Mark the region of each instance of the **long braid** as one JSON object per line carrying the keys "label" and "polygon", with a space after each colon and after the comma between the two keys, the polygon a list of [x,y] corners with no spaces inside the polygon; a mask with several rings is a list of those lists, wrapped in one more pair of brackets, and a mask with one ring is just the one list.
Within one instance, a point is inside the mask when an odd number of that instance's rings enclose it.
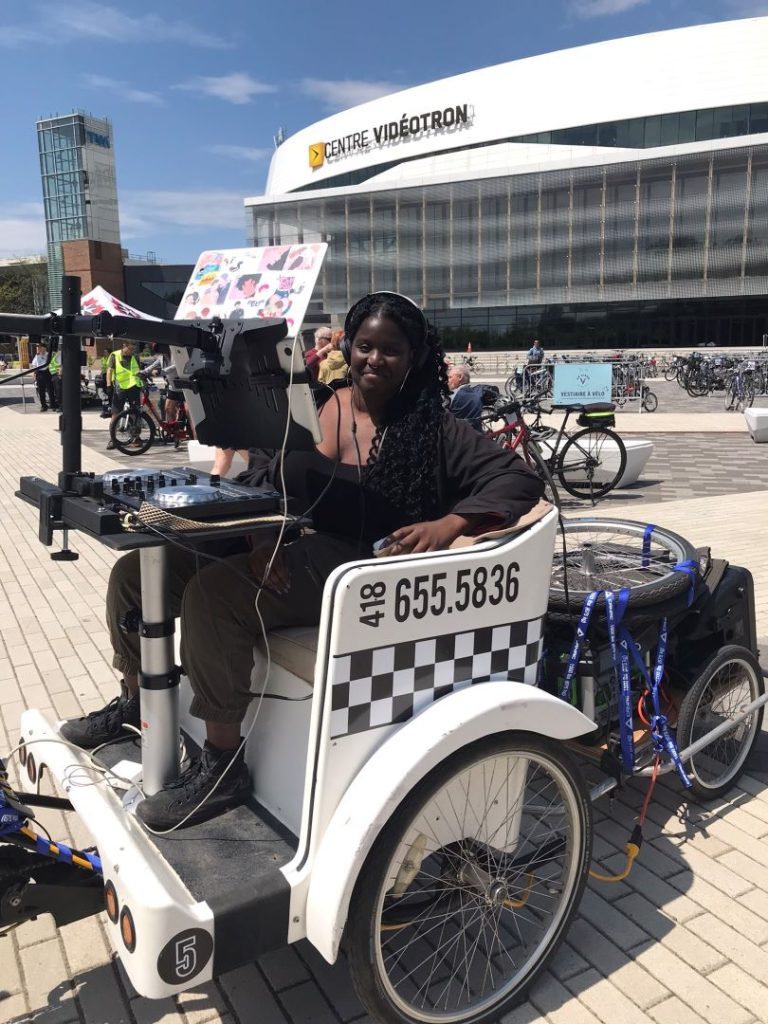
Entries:
{"label": "long braid", "polygon": [[436,332],[430,324],[424,338],[424,322],[419,312],[408,299],[391,294],[367,296],[353,308],[347,327],[350,344],[365,319],[374,315],[387,318],[397,325],[416,352],[425,345],[429,351],[426,359],[420,367],[414,366],[400,391],[388,408],[385,422],[377,426],[365,468],[368,486],[385,496],[405,512],[412,523],[431,518],[438,512],[437,461],[441,423],[448,386],[443,350]]}

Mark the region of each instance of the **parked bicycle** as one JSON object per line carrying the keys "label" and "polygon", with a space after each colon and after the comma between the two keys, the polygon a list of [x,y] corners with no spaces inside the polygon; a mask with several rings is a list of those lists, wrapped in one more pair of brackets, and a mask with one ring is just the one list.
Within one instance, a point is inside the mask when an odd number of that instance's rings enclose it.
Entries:
{"label": "parked bicycle", "polygon": [[[552,407],[566,412],[559,430],[541,424],[542,406],[536,401],[522,402],[515,400],[499,405],[496,410],[497,419],[504,419],[503,427],[492,425],[487,429],[488,437],[513,451],[521,449],[524,457],[545,483],[548,500],[559,506],[560,502],[554,479],[573,497],[595,503],[617,485],[624,473],[627,459],[626,448],[620,436],[611,429],[615,424],[613,403]],[[571,414],[578,414],[577,422],[582,429],[569,434],[566,429]],[[523,410],[535,413],[535,421],[529,427],[523,416]]]}
{"label": "parked bicycle", "polygon": [[755,393],[751,372],[748,363],[742,363],[729,374],[725,392],[725,407],[726,411],[734,410],[742,413],[745,408],[751,407],[754,401]]}
{"label": "parked bicycle", "polygon": [[110,436],[116,449],[124,454],[133,456],[145,453],[152,446],[157,436],[163,444],[173,443],[175,448],[179,448],[181,443],[192,438],[193,434],[184,403],[180,403],[176,420],[165,419],[150,395],[151,388],[149,382],[142,377],[143,382],[138,403],[126,403],[123,411],[110,425]]}

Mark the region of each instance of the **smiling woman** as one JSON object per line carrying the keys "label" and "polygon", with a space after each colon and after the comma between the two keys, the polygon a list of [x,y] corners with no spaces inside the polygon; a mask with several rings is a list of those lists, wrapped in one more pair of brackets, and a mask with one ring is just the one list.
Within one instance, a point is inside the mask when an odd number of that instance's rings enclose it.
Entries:
{"label": "smiling woman", "polygon": [[[341,349],[349,365],[348,376],[320,390],[322,441],[313,451],[252,452],[248,471],[239,478],[244,484],[284,486],[293,500],[293,510],[311,520],[314,532],[291,538],[272,559],[272,543],[219,560],[199,571],[196,557],[172,549],[170,615],[181,617],[181,654],[194,694],[190,713],[205,720],[208,739],[204,750],[173,787],[150,796],[138,807],[137,816],[152,828],[166,829],[199,821],[245,801],[252,788],[242,754],[232,757],[240,742],[240,725],[251,700],[250,682],[254,644],[262,632],[284,626],[315,625],[319,620],[325,579],[341,564],[370,556],[374,547],[398,554],[446,549],[460,535],[509,524],[532,508],[542,493],[542,485],[518,456],[498,447],[444,409],[447,387],[443,350],[433,329],[413,301],[395,293],[378,293],[359,300],[348,313]],[[124,724],[138,724],[140,714],[138,690],[139,638],[119,627],[128,609],[142,604],[137,551],[117,561],[110,576],[107,613],[116,667],[123,672],[129,694],[86,718],[63,725],[62,736],[80,746],[93,747],[120,735]],[[253,603],[253,585],[263,590],[258,610]]]}

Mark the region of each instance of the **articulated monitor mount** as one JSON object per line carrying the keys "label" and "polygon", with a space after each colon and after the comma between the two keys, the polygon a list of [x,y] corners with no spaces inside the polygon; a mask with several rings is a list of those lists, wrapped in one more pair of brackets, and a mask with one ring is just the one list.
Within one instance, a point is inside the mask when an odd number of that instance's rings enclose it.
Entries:
{"label": "articulated monitor mount", "polygon": [[39,539],[50,547],[54,530],[62,531],[63,546],[50,557],[71,561],[78,556],[67,548],[69,529],[81,529],[118,548],[140,547],[143,621],[140,625],[142,718],[155,724],[142,735],[144,792],[155,793],[178,772],[178,671],[173,664],[173,621],[169,612],[167,547],[157,529],[137,539],[135,534],[125,534],[116,515],[113,530],[105,518],[113,515],[101,491],[94,494],[94,475],[81,472],[80,338],[106,336],[139,342],[156,342],[171,346],[178,377],[173,386],[183,388],[199,441],[225,448],[312,448],[322,436],[300,346],[288,338],[284,319],[220,319],[185,321],[150,321],[104,313],[88,317],[80,313],[80,279],[63,277],[62,312],[39,316],[0,315],[0,333],[59,337],[62,373],[61,443],[63,448],[62,467],[57,486],[35,477],[23,477],[18,495],[39,508]]}

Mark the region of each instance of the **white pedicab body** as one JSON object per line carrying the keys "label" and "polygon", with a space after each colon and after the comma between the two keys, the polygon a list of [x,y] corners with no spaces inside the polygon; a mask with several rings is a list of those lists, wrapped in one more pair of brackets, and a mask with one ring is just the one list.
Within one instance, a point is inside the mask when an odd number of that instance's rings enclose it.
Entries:
{"label": "white pedicab body", "polygon": [[[307,679],[307,632],[290,630],[275,638],[265,698],[255,697],[250,715],[257,715],[247,750],[258,802],[280,825],[240,844],[237,823],[227,832],[226,817],[157,840],[147,835],[108,785],[79,785],[89,758],[52,741],[56,731],[35,711],[24,714],[22,733],[65,790],[97,843],[112,901],[112,940],[137,991],[156,998],[180,992],[278,945],[307,937],[330,963],[336,959],[345,929],[356,988],[382,1019],[467,1020],[495,1014],[522,991],[555,946],[577,905],[589,861],[591,835],[588,798],[559,742],[583,734],[593,726],[578,710],[535,687],[556,528],[556,514],[550,511],[522,532],[454,551],[344,564],[327,580],[317,639],[313,689]],[[216,883],[232,872],[241,879],[236,891],[220,892]],[[264,678],[257,661],[255,690]]]}

